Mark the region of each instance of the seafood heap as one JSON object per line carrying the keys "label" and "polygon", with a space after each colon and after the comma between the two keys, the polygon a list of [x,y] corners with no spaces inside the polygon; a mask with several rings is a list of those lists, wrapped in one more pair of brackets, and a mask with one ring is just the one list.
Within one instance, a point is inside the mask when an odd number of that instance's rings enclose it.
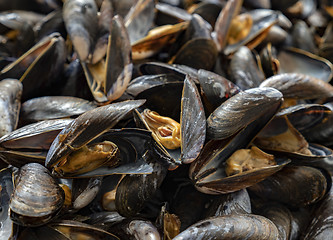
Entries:
{"label": "seafood heap", "polygon": [[333,190],[332,185],[333,163],[333,64],[333,2],[321,0],[260,0],[203,0],[199,1],[183,0],[47,0],[0,0],[0,239],[33,240],[52,239],[64,240],[85,239],[287,239],[333,239]]}

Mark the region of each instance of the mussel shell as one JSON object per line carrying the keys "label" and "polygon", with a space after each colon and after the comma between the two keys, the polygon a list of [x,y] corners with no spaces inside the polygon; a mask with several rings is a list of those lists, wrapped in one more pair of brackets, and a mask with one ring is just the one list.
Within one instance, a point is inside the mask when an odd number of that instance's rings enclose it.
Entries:
{"label": "mussel shell", "polygon": [[102,135],[91,142],[92,143],[107,141],[114,142],[112,143],[116,144],[119,150],[119,165],[115,167],[111,168],[107,166],[102,166],[96,169],[89,172],[77,175],[68,176],[66,177],[84,178],[104,176],[116,174],[151,174],[153,171],[153,167],[147,162],[153,155],[157,161],[159,160],[156,153],[159,150],[156,150],[156,144],[153,139],[150,131],[140,129],[136,129],[132,128],[128,129],[124,128],[125,129],[112,129]]}
{"label": "mussel shell", "polygon": [[[6,66],[1,72],[1,78],[13,77],[14,78],[20,79],[23,85],[23,92],[22,99],[26,100],[30,98],[41,96],[41,94],[45,94],[46,91],[51,91],[59,77],[63,71],[66,55],[65,41],[60,35],[59,33],[53,33],[41,40],[36,44],[27,52],[14,62]],[[40,79],[41,75],[46,81],[41,81]]]}
{"label": "mussel shell", "polygon": [[243,128],[250,124],[250,123],[264,115],[273,117],[273,116],[279,108],[282,102],[282,94],[278,91],[272,88],[254,88],[241,92],[240,92],[227,100],[218,107],[207,119],[207,136],[212,139],[224,139],[233,135]]}
{"label": "mussel shell", "polygon": [[232,58],[230,63],[231,75],[236,85],[240,87],[243,90],[250,89],[248,88],[258,87],[265,78],[264,74],[260,71],[253,56],[251,51],[247,47],[242,46],[235,52]]}
{"label": "mussel shell", "polygon": [[76,221],[70,220],[63,220],[59,222],[53,222],[48,225],[50,227],[61,233],[70,239],[81,239],[83,238],[101,240],[121,240],[117,236],[100,228],[87,224]]}
{"label": "mussel shell", "polygon": [[260,239],[270,239],[274,240],[278,239],[279,235],[278,231],[276,227],[271,221],[266,218],[259,215],[247,214],[241,214],[237,215],[231,215],[215,217],[202,220],[194,224],[182,232],[173,239],[175,240],[200,239],[205,240],[217,238],[229,240],[234,239],[251,239],[255,240]]}
{"label": "mussel shell", "polygon": [[125,94],[127,94],[134,98],[135,97],[140,93],[144,91],[145,90],[158,85],[162,85],[169,82],[181,82],[183,81],[183,77],[178,77],[177,75],[165,74],[159,74],[155,75],[143,75],[136,78],[131,81],[128,86],[125,92]]}
{"label": "mussel shell", "polygon": [[331,188],[330,192],[324,197],[323,201],[319,202],[317,206],[313,215],[312,214],[313,218],[311,222],[308,226],[308,229],[304,232],[303,237],[300,238],[302,239],[316,239],[320,240],[329,239],[333,237],[333,233],[332,229],[333,223],[331,216],[332,216],[333,208],[333,188]]}
{"label": "mussel shell", "polygon": [[22,104],[21,114],[21,118],[25,121],[33,122],[38,121],[51,119],[64,118],[75,116],[77,116],[89,110],[91,110],[97,107],[94,103],[86,100],[74,97],[64,96],[47,96],[43,97],[35,98],[27,101]]}
{"label": "mussel shell", "polygon": [[120,222],[126,218],[122,216],[117,212],[113,211],[104,211],[102,212],[96,212],[89,215],[89,219],[83,222],[94,226],[95,226],[102,229],[107,230],[112,226]]}
{"label": "mussel shell", "polygon": [[106,131],[114,126],[129,112],[143,104],[145,100],[131,100],[122,102],[111,104],[88,111],[81,115],[64,128],[58,135],[50,147],[45,163],[46,166],[50,168],[58,162],[62,158],[70,154],[74,149],[78,149],[99,136]]}
{"label": "mussel shell", "polygon": [[258,196],[265,199],[275,200],[294,207],[302,207],[317,202],[323,198],[330,185],[329,179],[327,178],[326,173],[312,167],[302,166],[293,166],[289,167],[286,167],[263,181],[248,188],[250,191],[255,193]]}
{"label": "mussel shell", "polygon": [[312,53],[315,53],[316,49],[314,38],[312,34],[310,29],[304,21],[300,20],[299,20],[294,24],[292,34],[292,45],[296,48]]}
{"label": "mussel shell", "polygon": [[5,79],[0,82],[0,113],[1,111],[0,120],[1,118],[0,125],[0,137],[10,133],[17,127],[20,108],[21,106],[21,101],[20,103],[23,87],[21,82],[15,79]]}
{"label": "mussel shell", "polygon": [[64,3],[63,10],[63,16],[67,32],[81,61],[87,61],[90,53],[91,53],[94,46],[94,40],[96,36],[97,32],[97,28],[96,28],[98,20],[97,17],[97,12],[98,10],[95,1],[91,0],[69,0]]}
{"label": "mussel shell", "polygon": [[[177,121],[180,121],[181,103],[181,99],[183,87],[183,82],[171,82],[173,83],[168,83],[150,88],[143,91],[136,96],[136,99],[146,99],[145,105],[141,108],[147,108],[158,113],[163,116],[167,116]],[[166,104],[165,99],[169,99]]]}
{"label": "mussel shell", "polygon": [[0,140],[0,155],[2,159],[13,166],[20,167],[27,163],[32,162],[37,162],[44,165],[47,152],[52,142],[61,130],[73,120],[67,119],[63,119],[61,120],[47,120],[32,124],[22,127],[14,131],[7,135],[3,136]]}
{"label": "mussel shell", "polygon": [[305,131],[314,127],[323,122],[327,121],[327,119],[331,116],[332,112],[330,108],[324,105],[316,104],[298,104],[293,106],[282,109],[276,116],[281,116],[286,115],[291,124],[299,131]]}
{"label": "mussel shell", "polygon": [[252,213],[250,197],[246,189],[242,189],[242,190],[231,193],[225,194],[220,195],[213,198],[208,208],[205,212],[205,215],[204,213],[205,218],[210,217],[214,217],[227,215],[234,214],[248,214]]}
{"label": "mussel shell", "polygon": [[83,208],[92,202],[92,201],[100,190],[102,182],[102,178],[101,177],[99,178],[75,179],[73,179],[72,186],[71,197],[72,195],[72,205],[73,209],[78,210]]}
{"label": "mussel shell", "polygon": [[322,80],[317,78],[311,77],[312,76],[296,73],[283,73],[285,74],[280,74],[272,76],[273,77],[268,78],[260,84],[260,87],[272,87],[278,90],[282,93],[284,98],[305,99],[328,98],[333,96],[333,86]]}
{"label": "mussel shell", "polygon": [[281,204],[277,203],[268,203],[261,208],[255,211],[255,213],[263,216],[271,220],[276,226],[279,232],[280,239],[290,239],[290,233],[291,235],[293,217],[291,213],[288,208]]}
{"label": "mussel shell", "polygon": [[[192,163],[189,173],[190,177],[193,181],[196,188],[200,191],[209,194],[223,194],[237,191],[258,183],[281,169],[291,161],[285,158],[277,158],[274,160],[278,163],[276,165],[244,172],[236,175],[227,176],[225,172],[225,162],[230,155],[239,148],[242,148],[236,138],[226,141],[219,140],[215,141],[211,141],[206,144],[196,161]],[[241,133],[239,136],[243,136]]]}
{"label": "mussel shell", "polygon": [[214,26],[218,16],[220,13],[222,9],[222,7],[220,3],[216,1],[208,2],[210,1],[206,2],[201,2],[195,6],[195,7],[192,11],[191,10],[192,14],[197,14],[199,15],[209,23],[210,23],[211,26]]}
{"label": "mussel shell", "polygon": [[131,47],[129,37],[122,19],[120,16],[116,15],[112,20],[111,31],[108,47],[107,53],[106,66],[105,85],[107,98],[109,102],[116,100],[123,94],[126,89],[128,84],[131,79],[133,66],[131,56]]}
{"label": "mussel shell", "polygon": [[212,107],[207,107],[208,109],[212,109],[210,113],[223,103],[226,100],[236,94],[240,91],[240,88],[232,82],[222,76],[217,74],[213,72],[207,71],[203,69],[198,70],[198,79],[200,83],[200,86],[203,91],[205,96],[209,102],[210,106]]}
{"label": "mussel shell", "polygon": [[45,162],[45,160],[47,153],[46,151],[39,151],[9,150],[1,150],[0,153],[0,158],[5,162],[16,167],[20,167],[26,164],[31,163],[38,163],[43,165]]}
{"label": "mussel shell", "polygon": [[291,163],[295,165],[319,166],[320,166],[321,162],[325,161],[327,159],[332,159],[333,155],[333,150],[324,146],[318,144],[310,143],[308,148],[310,151],[312,155],[309,155],[300,153],[278,150],[264,149],[268,152],[278,157],[287,157],[291,159]]}
{"label": "mussel shell", "polygon": [[206,38],[197,38],[189,41],[177,52],[176,56],[172,59],[172,63],[179,64],[183,64],[196,69],[202,69],[211,70],[214,66],[218,55],[218,51],[215,43],[212,39]]}
{"label": "mussel shell", "polygon": [[142,38],[146,35],[148,31],[151,27],[153,23],[155,15],[155,1],[151,0],[138,0],[136,4],[132,6],[130,10],[126,16],[124,20],[127,31],[129,35],[130,42],[133,43],[138,40]]}
{"label": "mussel shell", "polygon": [[225,55],[228,55],[233,53],[238,50],[241,46],[246,46],[252,49],[258,45],[266,36],[268,34],[268,30],[275,24],[277,23],[278,19],[278,14],[275,12],[271,14],[263,16],[261,16],[255,19],[256,12],[251,13],[251,12],[248,13],[252,15],[253,20],[253,24],[251,29],[249,33],[245,38],[238,42],[233,44],[229,44],[223,51]]}
{"label": "mussel shell", "polygon": [[126,219],[107,230],[110,232],[115,232],[121,239],[136,240],[144,239],[147,240],[160,240],[162,239],[158,230],[154,224],[150,221],[149,220],[133,219]]}
{"label": "mussel shell", "polygon": [[64,200],[64,193],[63,191],[52,177],[46,168],[39,164],[35,163],[31,163],[23,166],[20,170],[19,175],[16,181],[16,186],[10,202],[10,216],[15,223],[25,226],[37,226],[42,225],[52,220],[52,219],[62,207]]}
{"label": "mussel shell", "polygon": [[37,39],[41,39],[46,36],[52,33],[53,32],[58,32],[65,38],[67,33],[66,32],[62,11],[59,9],[50,13],[37,22],[34,28],[37,32]]}
{"label": "mussel shell", "polygon": [[157,25],[161,26],[167,24],[175,24],[186,21],[190,21],[192,16],[186,10],[168,3],[161,2],[157,2],[155,6],[155,7],[157,11],[155,21]]}
{"label": "mussel shell", "polygon": [[279,70],[278,74],[287,73],[298,73],[311,76],[322,80],[326,82],[330,81],[333,75],[333,66],[331,62],[326,59],[313,54],[304,50],[290,47],[290,48],[281,49],[278,53],[277,58],[280,64]]}
{"label": "mussel shell", "polygon": [[54,139],[63,128],[73,121],[70,119],[60,119],[58,120],[48,120],[42,121],[24,126],[13,131],[9,134],[4,136],[0,139],[0,147],[6,149],[18,150],[21,149],[38,149],[42,150],[45,149],[49,149],[51,144]]}
{"label": "mussel shell", "polygon": [[9,216],[8,211],[9,213],[9,204],[12,193],[13,193],[14,187],[11,170],[10,171],[8,168],[0,170],[0,184],[1,188],[0,203],[1,208],[0,215],[0,224],[1,222],[0,235],[4,238],[9,239],[11,235],[12,237],[13,231],[13,223]]}
{"label": "mussel shell", "polygon": [[147,36],[137,41],[132,44],[132,56],[134,61],[145,59],[159,53],[163,49],[168,46],[174,43],[177,40],[178,34],[179,36],[188,25],[188,22],[182,22],[177,24],[171,25],[164,25],[153,29],[148,32]]}
{"label": "mussel shell", "polygon": [[188,25],[181,39],[184,43],[191,40],[191,39],[202,38],[210,38],[211,36],[211,25],[204,20],[201,16],[197,14],[193,14],[191,20]]}
{"label": "mussel shell", "polygon": [[125,175],[117,174],[116,175],[106,176],[103,179],[102,183],[100,187],[100,191],[98,192],[96,197],[93,201],[90,207],[93,211],[99,212],[103,211],[107,211],[111,212],[116,211],[115,200],[115,195],[117,188],[117,187],[121,180]]}
{"label": "mussel shell", "polygon": [[261,50],[260,54],[260,58],[261,66],[267,78],[277,74],[279,67],[280,64],[277,59],[277,51],[275,47],[270,43],[268,43],[266,47]]}
{"label": "mussel shell", "polygon": [[231,23],[234,17],[238,15],[239,14],[242,3],[243,2],[238,0],[234,0],[232,1],[228,1],[226,5],[223,7],[218,16],[215,23],[214,30],[215,31],[219,50],[224,49],[227,43],[227,37],[230,30]]}
{"label": "mussel shell", "polygon": [[196,76],[197,74],[197,70],[188,66],[179,64],[169,64],[161,62],[148,62],[140,65],[140,69],[141,73],[146,75],[163,74],[169,74],[176,75],[184,79],[187,73],[188,74]]}
{"label": "mussel shell", "polygon": [[[209,196],[196,190],[193,185],[188,185],[182,184],[178,185],[175,190],[175,185],[174,181],[167,181],[167,189],[172,188],[168,192],[171,196],[171,200],[169,200],[170,204],[170,211],[178,217],[180,222],[180,231],[184,230],[201,219],[203,214],[204,214],[206,209],[205,207],[209,201]],[[180,168],[183,166],[187,165],[183,165],[178,168]],[[176,171],[172,171],[173,174]],[[197,199],[194,201],[191,199]],[[180,175],[178,171],[178,176]],[[170,180],[169,178],[165,180]],[[165,183],[162,184],[165,185]]]}
{"label": "mussel shell", "polygon": [[165,177],[167,172],[167,168],[157,163],[153,163],[153,173],[148,175],[143,174],[139,175],[126,175],[121,181],[117,187],[115,201],[116,208],[119,213],[123,216],[128,217],[135,216],[143,207],[145,202],[154,195],[156,191],[162,183]]}
{"label": "mussel shell", "polygon": [[18,240],[40,240],[44,239],[55,240],[69,240],[69,238],[68,238],[61,233],[52,228],[51,228],[47,225],[42,225],[44,226],[25,228],[26,229],[20,231],[18,236],[17,239]]}
{"label": "mussel shell", "polygon": [[[206,136],[206,119],[204,111],[199,92],[192,79],[188,74],[184,80],[184,84],[181,103],[181,117],[180,121],[181,127],[181,154],[180,159],[182,163],[190,163],[194,161],[198,156],[204,144]],[[195,122],[192,121],[195,119]]]}

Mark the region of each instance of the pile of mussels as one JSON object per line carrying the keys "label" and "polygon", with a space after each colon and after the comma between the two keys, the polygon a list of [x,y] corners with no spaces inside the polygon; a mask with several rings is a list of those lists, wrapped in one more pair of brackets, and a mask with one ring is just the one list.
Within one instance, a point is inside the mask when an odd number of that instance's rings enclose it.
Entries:
{"label": "pile of mussels", "polygon": [[307,239],[333,239],[333,191],[332,187],[333,159],[333,87],[330,83],[333,73],[333,1],[327,0],[196,0],[0,0],[0,166],[0,239],[34,240],[105,239]]}

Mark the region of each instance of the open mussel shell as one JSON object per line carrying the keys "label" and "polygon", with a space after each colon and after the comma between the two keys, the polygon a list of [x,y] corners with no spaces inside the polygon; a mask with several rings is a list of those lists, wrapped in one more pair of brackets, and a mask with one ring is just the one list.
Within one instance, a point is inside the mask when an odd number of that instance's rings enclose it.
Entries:
{"label": "open mussel shell", "polygon": [[[229,176],[228,177],[225,171],[225,162],[232,154],[236,150],[246,146],[250,140],[241,140],[240,138],[246,136],[246,132],[241,132],[237,136],[227,140],[211,140],[206,144],[196,161],[192,163],[189,173],[192,180],[197,190],[209,194],[223,194],[237,191],[243,189],[263,180],[281,169],[291,161],[284,158],[275,158],[276,165],[269,166],[262,168],[252,170]],[[251,139],[250,135],[248,139]]]}
{"label": "open mussel shell", "polygon": [[[324,112],[330,112],[329,108],[325,108],[324,106],[315,104],[306,104],[302,105],[296,105],[288,108],[282,109],[270,123],[262,130],[254,141],[255,144],[266,151],[280,157],[287,157],[291,159],[293,164],[300,165],[314,165],[319,164],[326,159],[331,159],[333,155],[333,151],[331,149],[321,145],[307,142],[305,138],[295,129],[294,124],[300,128],[308,129],[311,125],[315,125],[322,121],[326,121],[325,115],[328,115]],[[293,124],[292,125],[290,119]]]}
{"label": "open mussel shell", "polygon": [[178,217],[174,214],[169,213],[167,209],[168,204],[164,204],[161,208],[161,209],[160,213],[155,222],[156,222],[158,229],[162,229],[163,240],[164,239],[172,239],[177,235],[180,233],[180,227],[181,223]]}
{"label": "open mussel shell", "polygon": [[44,165],[47,152],[51,144],[55,138],[63,128],[73,120],[67,119],[61,119],[59,120],[47,120],[36,123],[31,124],[17,129],[7,135],[3,136],[0,140],[0,154],[3,160],[10,164],[14,166],[19,167],[29,162],[37,162]]}
{"label": "open mussel shell", "polygon": [[241,214],[237,215],[230,215],[224,216],[214,217],[199,221],[183,231],[173,239],[176,240],[183,240],[196,239],[194,238],[205,240],[217,238],[224,239],[254,239],[269,239],[274,240],[279,238],[279,234],[277,229],[275,225],[268,219],[262,216],[251,214]]}
{"label": "open mussel shell", "polygon": [[48,120],[42,121],[24,126],[13,131],[11,133],[4,136],[0,139],[0,146],[5,149],[48,149],[54,139],[60,131],[72,121],[71,119],[58,119],[56,120]]}
{"label": "open mussel shell", "polygon": [[[325,119],[317,125],[307,129],[301,130],[300,131],[309,142],[313,142],[321,144],[327,146],[331,146],[333,145],[332,136],[332,131],[333,115],[331,112],[326,119]],[[327,106],[331,109],[333,109],[329,106],[332,104],[328,103]]]}
{"label": "open mussel shell", "polygon": [[148,32],[147,36],[143,38],[138,40],[132,44],[132,56],[134,61],[143,59],[151,57],[167,46],[168,46],[176,41],[178,36],[187,28],[189,22],[182,22],[177,24],[171,25],[165,25],[158,27],[154,28]]}
{"label": "open mussel shell", "polygon": [[106,57],[106,61],[101,60],[95,64],[92,64],[81,62],[91,92],[97,102],[110,102],[119,98],[124,92],[128,84],[131,79],[133,66],[131,59],[131,47],[126,29],[123,21],[120,16],[117,15],[111,19],[111,32],[108,38],[108,43]]}
{"label": "open mussel shell", "polygon": [[128,86],[125,92],[125,95],[129,95],[128,96],[133,98],[137,96],[140,93],[145,90],[158,85],[162,85],[169,82],[181,82],[185,79],[182,77],[180,77],[176,75],[168,74],[158,74],[154,75],[143,75],[136,78],[131,81]]}
{"label": "open mussel shell", "polygon": [[66,29],[64,24],[63,15],[61,9],[58,9],[48,14],[41,19],[35,24],[34,29],[35,30],[37,35],[37,39],[41,39],[46,36],[53,32],[59,32],[65,39],[66,33]]}
{"label": "open mussel shell", "polygon": [[218,16],[215,23],[214,30],[214,31],[216,35],[216,42],[218,43],[218,47],[219,51],[222,49],[224,49],[227,43],[227,38],[229,31],[230,33],[230,28],[232,20],[239,14],[241,8],[242,2],[241,0],[234,0],[232,1],[228,1],[226,5],[223,7]]}
{"label": "open mussel shell", "polygon": [[161,62],[147,62],[140,65],[140,72],[144,75],[166,74],[175,75],[175,77],[179,77],[185,80],[186,74],[188,74],[192,76],[197,76],[198,72],[198,70],[193,68],[186,65],[176,64],[169,64]]}
{"label": "open mussel shell", "polygon": [[298,104],[293,106],[282,109],[276,116],[281,116],[286,115],[291,124],[299,131],[302,132],[317,126],[319,124],[327,121],[327,120],[332,114],[332,110],[327,106],[319,104]]}
{"label": "open mussel shell", "polygon": [[18,176],[15,182],[15,188],[10,203],[10,215],[12,220],[19,225],[28,226],[37,226],[42,225],[52,220],[61,208],[64,201],[64,193],[63,191],[52,177],[48,170],[43,166],[37,163],[31,163],[25,165],[21,168]]}
{"label": "open mussel shell", "polygon": [[[154,87],[140,93],[137,97],[144,98],[147,96],[147,103],[142,107],[155,111],[161,115],[166,116],[178,121],[180,112],[180,144],[181,150],[177,149],[167,149],[160,142],[155,132],[153,136],[157,142],[160,143],[160,147],[167,157],[174,163],[172,164],[189,163],[195,160],[203,146],[206,135],[206,120],[204,111],[199,92],[190,75],[186,75],[184,83],[171,83]],[[143,118],[144,110],[140,110],[137,112],[137,125],[150,129],[148,122]],[[169,99],[168,104],[164,104],[165,99]],[[193,124],[193,118],[197,119],[196,124]],[[170,94],[166,91],[170,89]],[[171,96],[176,96],[172,98]]]}
{"label": "open mussel shell", "polygon": [[48,168],[52,168],[63,159],[75,150],[80,148],[99,136],[115,125],[132,110],[142,105],[146,101],[142,100],[131,100],[127,101],[111,104],[88,111],[84,113],[74,120],[61,131],[53,142],[48,153],[45,164]]}
{"label": "open mussel shell", "polygon": [[260,60],[261,66],[265,75],[267,78],[272,76],[278,73],[280,65],[279,61],[277,59],[277,51],[275,47],[270,43],[268,43],[267,46],[262,49],[260,53]]}
{"label": "open mussel shell", "polygon": [[94,103],[80,98],[65,96],[46,96],[44,97],[34,98],[27,101],[22,104],[21,117],[22,121],[30,122],[34,122],[38,121],[51,119],[66,118],[70,117],[77,116],[85,112],[93,109],[98,106]]}
{"label": "open mussel shell", "polygon": [[[212,139],[225,139],[233,135],[250,124],[261,119],[263,126],[271,119],[281,106],[283,99],[281,93],[275,89],[271,88],[253,88],[242,92],[240,92],[222,103],[207,119],[207,136]],[[263,115],[268,118],[266,123],[263,122]]]}
{"label": "open mussel shell", "polygon": [[107,240],[121,240],[114,234],[106,231],[100,228],[87,224],[76,221],[70,220],[63,220],[59,222],[53,222],[47,225],[49,227],[59,232],[69,239],[86,239]]}
{"label": "open mussel shell", "polygon": [[278,74],[268,78],[260,84],[260,87],[270,87],[274,88],[278,90],[282,93],[284,98],[303,99],[319,99],[328,98],[333,96],[333,86],[330,84],[320,79],[312,77],[311,76],[298,73],[284,73],[282,74]]}
{"label": "open mussel shell", "polygon": [[261,182],[248,188],[249,190],[254,193],[260,198],[278,201],[293,207],[303,207],[316,202],[322,199],[331,185],[331,181],[326,172],[312,167],[304,166],[288,166]]}
{"label": "open mussel shell", "polygon": [[[45,91],[51,91],[63,70],[66,56],[66,49],[64,40],[59,33],[53,33],[41,40],[18,59],[1,70],[0,79],[9,77],[19,79],[23,85],[23,92],[22,99],[25,100],[31,98],[40,96],[41,92],[45,93]],[[46,80],[42,81],[40,80],[41,76]]]}
{"label": "open mussel shell", "polygon": [[[0,45],[4,52],[8,52],[12,55],[19,56],[29,49],[33,44],[35,39],[34,34],[33,26],[36,22],[34,20],[30,21],[21,13],[13,11],[1,12],[0,17],[0,27],[1,31],[2,41]],[[10,35],[15,31],[16,35]],[[40,17],[39,15],[36,15],[36,19]]]}
{"label": "open mussel shell", "polygon": [[333,75],[333,66],[331,62],[323,58],[301,49],[293,48],[287,48],[279,51],[277,57],[278,62],[279,61],[280,65],[278,74],[287,73],[298,73],[306,75],[323,80],[323,81],[328,82],[330,81]]}
{"label": "open mussel shell", "polygon": [[245,14],[249,14],[253,21],[252,27],[246,37],[236,43],[227,45],[225,49],[223,51],[225,55],[233,54],[236,51],[242,46],[246,46],[251,49],[252,49],[262,42],[263,39],[267,36],[268,32],[268,31],[272,26],[278,22],[278,15],[275,11],[271,14],[258,17],[256,17],[256,12],[254,11],[251,15],[251,11],[248,13],[243,13]]}
{"label": "open mussel shell", "polygon": [[[156,86],[155,86],[139,93],[136,97],[136,99],[147,99],[143,107],[148,108],[159,113],[160,115],[167,116],[177,121],[180,121],[181,103],[181,99],[183,87],[184,86],[183,82],[174,82]],[[168,100],[166,104],[166,99]]]}
{"label": "open mussel shell", "polygon": [[118,146],[119,153],[117,156],[119,163],[116,167],[101,166],[98,168],[85,173],[79,174],[67,174],[69,175],[64,177],[84,178],[104,176],[116,174],[151,174],[153,171],[153,167],[147,162],[151,156],[158,156],[158,150],[150,132],[146,130],[140,129],[125,129],[112,129],[102,135],[91,142],[92,143],[98,142],[109,141],[113,143]]}
{"label": "open mussel shell", "polygon": [[10,133],[17,127],[19,114],[21,105],[21,98],[23,87],[21,82],[15,79],[5,79],[0,82],[0,113],[1,111],[0,120],[1,118],[0,125],[0,137]]}

